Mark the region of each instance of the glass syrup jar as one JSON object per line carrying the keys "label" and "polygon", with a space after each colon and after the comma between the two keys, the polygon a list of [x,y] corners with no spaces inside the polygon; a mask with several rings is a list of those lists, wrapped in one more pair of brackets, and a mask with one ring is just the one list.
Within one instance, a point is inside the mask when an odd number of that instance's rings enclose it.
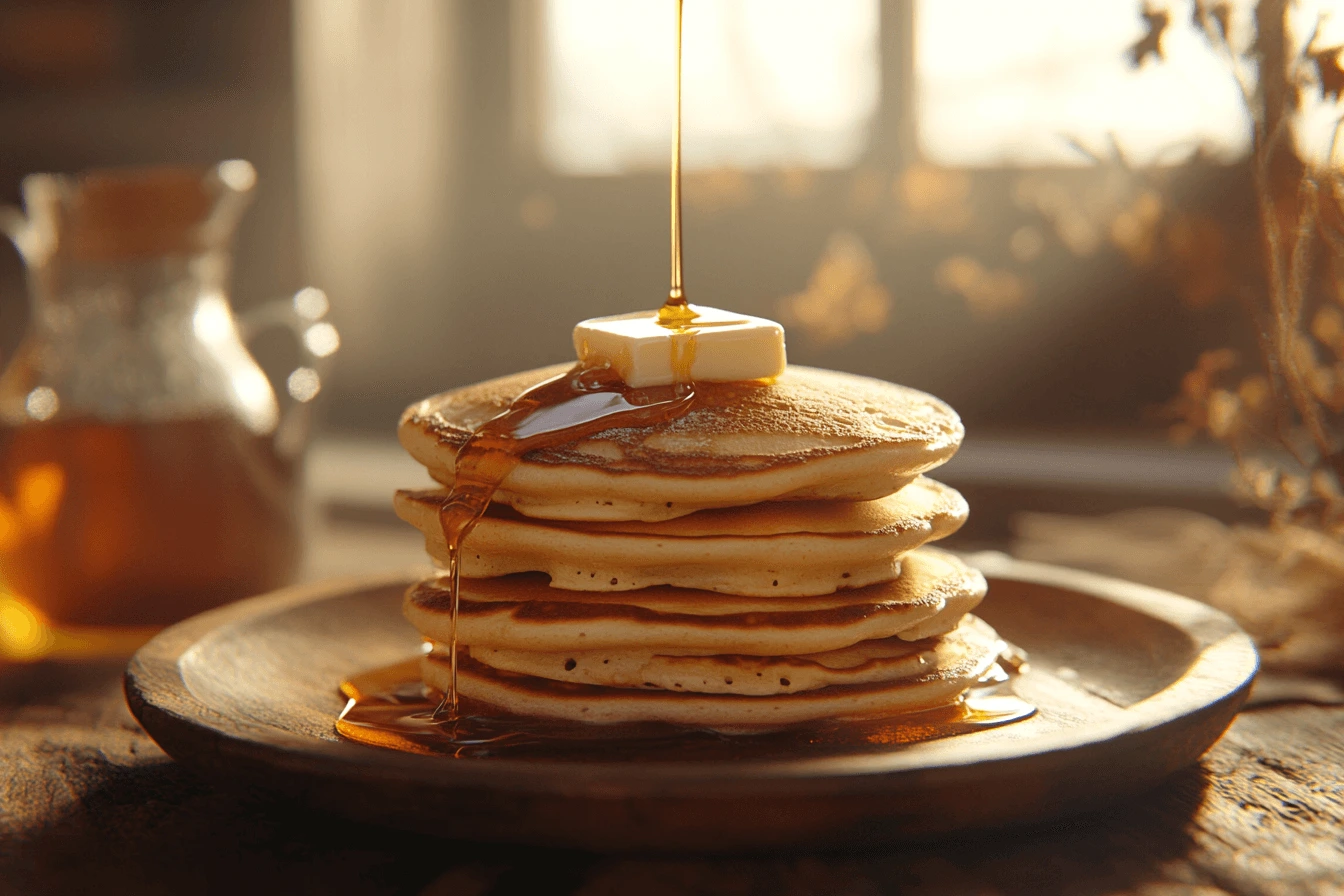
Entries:
{"label": "glass syrup jar", "polygon": [[[300,465],[310,423],[310,404],[340,337],[327,321],[327,298],[315,288],[236,317],[227,294],[233,235],[256,184],[255,169],[236,159],[207,168],[107,169],[72,175],[31,174],[23,183],[24,211],[0,208],[0,224],[19,250],[27,270],[30,306],[28,331],[0,377],[0,659],[29,659],[107,643],[107,629],[143,632],[217,605],[287,583],[296,574],[301,552]],[[245,346],[257,331],[278,325],[294,330],[304,359],[288,380],[291,399],[283,414],[274,389]]]}

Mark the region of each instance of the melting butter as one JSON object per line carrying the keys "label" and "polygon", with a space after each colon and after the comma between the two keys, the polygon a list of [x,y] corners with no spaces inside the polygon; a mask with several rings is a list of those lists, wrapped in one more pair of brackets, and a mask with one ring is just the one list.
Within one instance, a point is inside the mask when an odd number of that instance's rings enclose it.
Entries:
{"label": "melting butter", "polygon": [[[687,305],[690,313],[672,318],[655,311],[631,313],[582,321],[574,328],[573,341],[580,362],[587,367],[610,367],[628,387],[635,388],[670,385],[688,378],[696,382],[727,382],[767,379],[783,374],[786,364],[784,328],[777,322],[709,307]],[[693,356],[687,359],[684,344],[693,339]]]}

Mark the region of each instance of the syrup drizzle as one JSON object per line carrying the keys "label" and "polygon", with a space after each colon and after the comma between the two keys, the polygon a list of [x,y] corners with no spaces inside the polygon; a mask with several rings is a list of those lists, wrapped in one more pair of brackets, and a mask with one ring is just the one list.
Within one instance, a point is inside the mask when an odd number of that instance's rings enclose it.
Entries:
{"label": "syrup drizzle", "polygon": [[[528,452],[575,441],[614,427],[643,427],[675,419],[688,411],[695,397],[690,383],[640,389],[628,388],[611,369],[578,367],[535,386],[518,396],[506,411],[481,426],[457,452],[453,489],[438,512],[448,549],[447,577],[451,604],[450,614],[452,687],[445,696],[440,714],[450,718],[458,715],[457,673],[458,657],[457,631],[461,544],[485,512],[496,489]],[[691,357],[674,349],[674,359]]]}
{"label": "syrup drizzle", "polygon": [[683,278],[681,172],[682,116],[682,65],[683,61],[682,40],[683,0],[676,0],[676,51],[675,122],[671,154],[670,201],[670,254],[671,266],[669,295],[659,313],[659,321],[665,324],[674,320],[685,322],[688,305],[684,290]]}
{"label": "syrup drizzle", "polygon": [[586,368],[580,365],[517,396],[508,409],[479,428],[457,452],[453,488],[438,515],[447,546],[448,564],[445,572],[450,596],[450,687],[435,713],[441,719],[459,718],[458,671],[458,629],[461,544],[485,512],[496,490],[526,453],[576,441],[610,428],[647,426],[669,421],[686,414],[695,399],[691,371],[695,359],[696,331],[693,322],[698,315],[687,303],[684,290],[681,212],[681,144],[682,0],[676,0],[676,110],[671,169],[671,282],[668,298],[658,313],[658,324],[673,330],[670,347],[674,385],[631,390],[608,367]]}

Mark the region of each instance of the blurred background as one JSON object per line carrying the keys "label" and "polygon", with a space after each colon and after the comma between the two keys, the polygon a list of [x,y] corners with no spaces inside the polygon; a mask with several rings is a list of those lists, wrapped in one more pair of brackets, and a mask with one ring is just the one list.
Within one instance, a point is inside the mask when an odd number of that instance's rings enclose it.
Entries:
{"label": "blurred background", "polygon": [[[1344,187],[1336,155],[1344,23],[1331,3],[1279,0],[687,0],[685,16],[685,275],[690,301],[780,319],[788,329],[790,361],[873,375],[931,391],[959,409],[971,435],[942,477],[965,492],[975,510],[960,542],[1104,568],[1119,531],[1108,522],[1081,555],[1058,547],[1080,524],[1040,512],[1094,515],[1151,503],[1210,515],[1131,526],[1128,537],[1163,545],[1236,520],[1300,524],[1332,546],[1324,592],[1344,581],[1344,275]],[[397,415],[412,400],[473,381],[571,358],[570,327],[582,318],[657,306],[667,294],[668,159],[675,71],[672,0],[163,0],[7,0],[0,11],[0,203],[18,203],[24,175],[126,165],[253,163],[256,201],[237,229],[230,293],[240,313],[294,294],[302,327],[328,311],[307,285],[326,290],[331,314],[319,344],[335,364],[294,381],[295,337],[277,329],[250,344],[284,401],[318,398],[317,438],[307,457],[305,579],[419,561],[417,538],[390,517],[389,492],[424,480],[393,442]],[[0,369],[31,325],[22,261],[0,246]],[[1185,556],[1147,557],[1130,575],[1161,566],[1168,580],[1192,568]],[[50,395],[25,386],[28,417],[47,421]],[[1247,465],[1246,438],[1259,434],[1269,472]],[[1252,510],[1234,500],[1233,473],[1250,489]],[[1224,382],[1246,360],[1266,371]]]}
{"label": "blurred background", "polygon": [[[1168,400],[1202,348],[1232,340],[1238,318],[1219,268],[1217,223],[1254,216],[1244,182],[1251,127],[1226,63],[1190,23],[1188,4],[1176,3],[1158,55],[1137,65],[1132,50],[1152,28],[1135,0],[993,2],[989,0],[689,0],[686,15],[687,284],[692,300],[785,320],[792,361],[872,374],[930,390],[957,406],[972,431],[1153,430],[1150,409]],[[13,203],[23,174],[110,165],[250,159],[259,171],[258,198],[238,233],[233,299],[239,309],[312,282],[327,290],[344,344],[321,409],[327,431],[387,434],[411,399],[463,383],[570,357],[569,328],[580,318],[657,305],[666,291],[667,163],[673,69],[670,3],[608,0],[318,0],[173,3],[9,0],[0,13],[0,197]],[[0,249],[0,360],[23,329],[26,302],[17,255]],[[1203,253],[1200,263],[1172,275],[1181,254]]]}

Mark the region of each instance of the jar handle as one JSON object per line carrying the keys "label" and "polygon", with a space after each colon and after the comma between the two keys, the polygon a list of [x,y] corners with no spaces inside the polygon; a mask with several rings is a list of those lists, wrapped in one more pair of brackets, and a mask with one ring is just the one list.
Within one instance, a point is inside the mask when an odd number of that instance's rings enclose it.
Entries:
{"label": "jar handle", "polygon": [[27,235],[30,229],[30,224],[25,214],[20,208],[9,205],[0,205],[0,230],[14,245],[23,255]]}
{"label": "jar handle", "polygon": [[[340,345],[340,337],[335,327],[325,319],[330,306],[326,294],[315,287],[304,287],[290,299],[272,301],[238,314],[237,323],[241,339],[248,344],[261,333],[276,328],[287,329],[296,337],[301,363],[286,376],[284,391],[290,399],[288,407],[282,412],[274,437],[275,450],[281,457],[297,458],[305,448],[311,427],[312,401],[318,394],[329,372],[333,358]],[[277,396],[283,390],[276,387]]]}

